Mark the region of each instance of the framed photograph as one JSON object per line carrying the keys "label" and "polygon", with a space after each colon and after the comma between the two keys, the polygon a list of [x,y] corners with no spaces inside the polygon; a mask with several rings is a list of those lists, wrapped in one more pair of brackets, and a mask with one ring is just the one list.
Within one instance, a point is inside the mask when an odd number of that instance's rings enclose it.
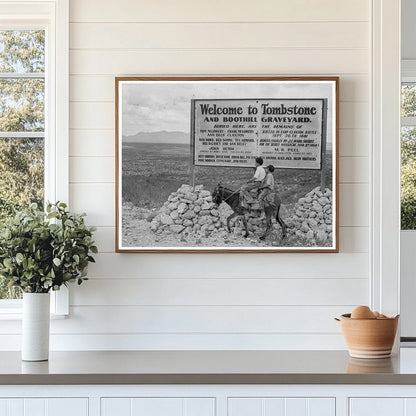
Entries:
{"label": "framed photograph", "polygon": [[116,77],[116,252],[338,252],[338,77]]}

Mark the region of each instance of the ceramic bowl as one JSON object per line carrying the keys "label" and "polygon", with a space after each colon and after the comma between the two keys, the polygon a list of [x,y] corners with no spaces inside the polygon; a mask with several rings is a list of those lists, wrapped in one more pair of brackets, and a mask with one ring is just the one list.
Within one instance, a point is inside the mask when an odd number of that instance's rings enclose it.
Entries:
{"label": "ceramic bowl", "polygon": [[399,315],[391,316],[380,319],[352,319],[350,314],[342,314],[340,321],[342,331],[348,347],[350,356],[356,358],[367,358],[369,359],[390,357],[396,334],[398,325]]}

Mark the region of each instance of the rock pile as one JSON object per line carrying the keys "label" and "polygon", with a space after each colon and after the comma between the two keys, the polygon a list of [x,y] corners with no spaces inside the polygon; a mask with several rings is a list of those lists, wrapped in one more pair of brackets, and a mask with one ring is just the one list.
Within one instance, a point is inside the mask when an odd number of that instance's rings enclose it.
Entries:
{"label": "rock pile", "polygon": [[208,236],[216,230],[222,227],[219,210],[212,200],[211,192],[203,189],[203,185],[198,185],[194,187],[184,184],[177,191],[172,193],[162,207],[154,217],[150,218],[151,222],[150,226],[152,231],[159,234],[164,233],[175,234],[179,236],[194,235],[201,235]]}
{"label": "rock pile", "polygon": [[[183,184],[178,190],[169,195],[168,200],[165,202],[160,210],[149,215],[146,220],[150,222],[150,229],[158,235],[169,235],[176,236],[185,241],[189,241],[188,237],[195,238],[208,237],[213,236],[227,238],[228,232],[226,226],[226,221],[229,215],[233,212],[225,202],[218,206],[212,201],[212,196],[210,191],[204,189],[203,185],[198,185],[193,188],[189,185]],[[255,235],[259,235],[263,234],[266,228],[265,220],[261,215],[261,211],[256,210],[246,213],[247,225],[248,231]],[[231,233],[237,236],[242,236],[245,232],[243,222],[240,217],[235,217],[231,221]]]}
{"label": "rock pile", "polygon": [[294,208],[294,212],[290,219],[287,220],[288,229],[288,233],[305,240],[312,245],[318,245],[323,246],[332,243],[332,191],[327,187],[323,193],[320,187],[316,187],[304,197],[299,199]]}

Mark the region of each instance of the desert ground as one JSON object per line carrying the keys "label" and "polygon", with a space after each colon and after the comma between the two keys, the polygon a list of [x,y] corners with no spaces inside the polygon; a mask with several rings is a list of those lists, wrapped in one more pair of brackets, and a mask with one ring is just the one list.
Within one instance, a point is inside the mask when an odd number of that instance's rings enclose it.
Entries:
{"label": "desert ground", "polygon": [[[280,226],[274,224],[273,233],[264,241],[259,241],[259,236],[252,232],[248,239],[242,236],[240,221],[237,218],[231,233],[226,230],[225,219],[233,211],[224,203],[220,206],[221,220],[224,225],[222,229],[217,230],[208,237],[202,236],[192,236],[187,239],[162,233],[158,234],[150,230],[150,222],[172,193],[176,192],[183,184],[192,184],[190,169],[190,144],[140,143],[125,143],[122,150],[122,237],[123,247],[262,247],[273,246],[296,247],[303,246],[306,242],[297,240],[295,236],[288,237],[282,242]],[[295,203],[314,188],[320,185],[320,171],[297,169],[276,169],[274,173],[275,187],[282,200],[281,215],[284,220],[289,220],[295,207]],[[238,189],[254,174],[254,168],[217,167],[208,167],[196,166],[195,171],[195,185],[203,185],[204,189],[212,192],[219,183],[232,189]],[[330,152],[325,162],[329,168],[326,173],[326,187],[332,189],[332,162]]]}

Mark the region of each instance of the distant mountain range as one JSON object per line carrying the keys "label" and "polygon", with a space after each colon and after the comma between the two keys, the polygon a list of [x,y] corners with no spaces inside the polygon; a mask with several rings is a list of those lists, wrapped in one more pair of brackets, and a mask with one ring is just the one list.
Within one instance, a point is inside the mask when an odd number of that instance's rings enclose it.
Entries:
{"label": "distant mountain range", "polygon": [[187,144],[190,142],[190,138],[189,133],[187,133],[176,131],[159,131],[155,132],[140,132],[134,135],[127,136],[123,136],[123,142],[126,143],[182,143]]}
{"label": "distant mountain range", "polygon": [[[190,135],[191,134],[177,131],[158,131],[156,132],[140,132],[134,135],[127,136],[123,136],[123,143],[161,143],[184,144],[190,144]],[[333,145],[332,142],[327,142],[326,147],[327,152],[333,151],[332,150]]]}

